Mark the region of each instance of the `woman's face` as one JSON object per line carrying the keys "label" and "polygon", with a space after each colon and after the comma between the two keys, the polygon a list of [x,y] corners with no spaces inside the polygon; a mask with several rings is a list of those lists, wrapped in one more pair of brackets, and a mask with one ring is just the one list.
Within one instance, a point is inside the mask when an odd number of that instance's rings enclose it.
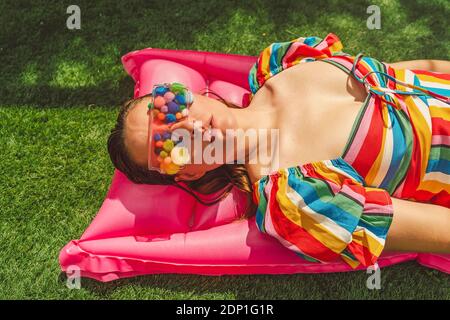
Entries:
{"label": "woman's face", "polygon": [[[215,146],[221,145],[225,155],[225,142],[224,138],[226,129],[236,128],[236,121],[233,114],[226,105],[219,101],[202,95],[194,94],[194,101],[189,110],[189,114],[187,118],[170,126],[172,131],[179,129],[186,129],[190,133],[191,141],[191,163],[184,166],[175,176],[175,180],[196,180],[203,176],[206,172],[213,170],[221,166],[228,160],[234,160],[229,157],[234,157],[234,151],[227,159],[225,156],[218,161],[211,163],[203,155],[203,151],[213,142]],[[139,165],[146,168],[148,155],[148,121],[147,106],[153,97],[145,97],[129,110],[125,120],[125,145],[133,161]],[[209,135],[208,128],[214,129],[212,141],[206,141]],[[201,146],[199,149],[199,134],[201,138]],[[195,142],[193,133],[194,129],[196,130]],[[196,160],[194,164],[194,155]]]}

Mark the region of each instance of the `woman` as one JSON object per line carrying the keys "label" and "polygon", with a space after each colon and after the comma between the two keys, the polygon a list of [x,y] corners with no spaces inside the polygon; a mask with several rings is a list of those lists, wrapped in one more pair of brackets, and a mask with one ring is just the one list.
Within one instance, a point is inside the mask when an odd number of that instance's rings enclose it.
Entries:
{"label": "woman", "polygon": [[256,222],[260,231],[270,234],[291,250],[311,261],[326,262],[342,259],[353,267],[373,265],[383,250],[450,253],[450,125],[450,61],[418,60],[388,64],[360,55],[354,57],[342,52],[342,46],[337,36],[330,34],[322,40],[316,37],[300,38],[288,42],[272,44],[262,52],[249,74],[251,101],[247,108],[240,108],[227,102],[196,94],[187,119],[172,125],[171,130],[182,128],[194,131],[194,121],[202,121],[201,132],[212,128],[224,134],[226,129],[278,129],[278,140],[267,147],[278,162],[269,167],[253,160],[261,141],[249,142],[241,149],[236,143],[230,160],[242,160],[238,155],[244,153],[244,164],[203,163],[186,165],[174,176],[148,170],[148,123],[147,106],[154,98],[149,95],[130,101],[123,107],[108,142],[108,149],[114,165],[136,183],[171,184],[208,194],[223,190],[222,197],[234,186],[247,193],[249,202],[246,218],[256,214]]}

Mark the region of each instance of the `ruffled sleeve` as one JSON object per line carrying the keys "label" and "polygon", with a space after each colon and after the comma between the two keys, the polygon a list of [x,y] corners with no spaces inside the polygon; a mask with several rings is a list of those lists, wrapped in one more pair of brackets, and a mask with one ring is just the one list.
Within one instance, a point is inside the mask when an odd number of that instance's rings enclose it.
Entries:
{"label": "ruffled sleeve", "polygon": [[375,263],[383,250],[387,233],[392,221],[393,211],[392,203],[389,193],[385,190],[366,186],[363,178],[342,158],[320,161],[276,171],[254,183],[253,198],[257,205],[256,222],[259,230],[279,240],[281,244],[308,260],[326,263],[342,259],[354,268],[361,264],[367,267]]}
{"label": "ruffled sleeve", "polygon": [[335,35],[330,33],[323,39],[314,36],[306,37],[301,37],[285,42],[279,42],[273,43],[262,51],[259,56],[256,63],[252,67],[249,73],[249,86],[253,95],[262,87],[266,80],[275,75],[283,70],[299,63],[313,61],[330,57],[336,55],[349,55],[342,52],[343,47],[339,38]]}

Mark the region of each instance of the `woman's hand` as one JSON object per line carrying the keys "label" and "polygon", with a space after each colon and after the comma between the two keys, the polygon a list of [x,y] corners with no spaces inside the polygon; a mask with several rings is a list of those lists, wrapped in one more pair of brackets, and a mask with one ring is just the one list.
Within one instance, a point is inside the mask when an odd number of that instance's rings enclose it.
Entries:
{"label": "woman's hand", "polygon": [[211,109],[200,97],[196,97],[196,99],[192,105],[190,106],[189,111],[187,118],[179,122],[172,125],[173,131],[177,128],[184,128],[189,130],[193,127],[200,127],[203,131],[207,129],[211,124],[213,117],[213,113],[212,115]]}

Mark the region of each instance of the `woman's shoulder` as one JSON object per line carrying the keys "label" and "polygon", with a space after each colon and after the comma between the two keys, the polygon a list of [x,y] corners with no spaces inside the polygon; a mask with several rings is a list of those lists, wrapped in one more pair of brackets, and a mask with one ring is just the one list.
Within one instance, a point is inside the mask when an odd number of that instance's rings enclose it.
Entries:
{"label": "woman's shoulder", "polygon": [[317,179],[325,181],[330,181],[336,183],[342,183],[343,180],[348,179],[352,180],[356,184],[366,185],[364,178],[352,167],[352,166],[341,157],[331,159],[315,161],[284,168],[280,168],[272,171],[269,173],[264,175],[254,182],[255,189],[281,179],[291,180],[291,182],[300,181],[304,181],[308,183],[312,183],[314,179]]}
{"label": "woman's shoulder", "polygon": [[249,72],[249,85],[253,94],[269,79],[280,72],[290,67],[300,63],[314,61],[332,56],[337,54],[341,55],[343,46],[339,38],[335,35],[330,33],[323,39],[317,36],[299,37],[289,41],[283,42],[274,42],[261,51],[257,60]]}

